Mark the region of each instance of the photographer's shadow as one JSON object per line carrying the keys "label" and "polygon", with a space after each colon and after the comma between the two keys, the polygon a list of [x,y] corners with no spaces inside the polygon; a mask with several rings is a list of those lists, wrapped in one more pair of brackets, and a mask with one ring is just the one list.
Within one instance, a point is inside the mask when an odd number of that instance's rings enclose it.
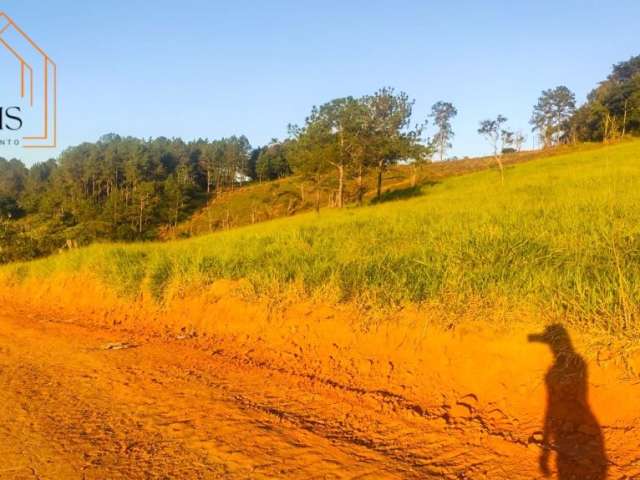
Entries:
{"label": "photographer's shadow", "polygon": [[603,435],[599,424],[588,403],[588,372],[586,363],[580,355],[574,351],[568,332],[561,324],[555,324],[546,328],[542,334],[529,335],[529,342],[541,342],[549,345],[554,357],[554,362],[545,376],[547,399],[542,445],[543,450],[540,459],[540,469],[544,476],[550,476],[549,462],[551,453],[555,451],[558,480],[602,480],[606,478],[608,461],[606,456]]}

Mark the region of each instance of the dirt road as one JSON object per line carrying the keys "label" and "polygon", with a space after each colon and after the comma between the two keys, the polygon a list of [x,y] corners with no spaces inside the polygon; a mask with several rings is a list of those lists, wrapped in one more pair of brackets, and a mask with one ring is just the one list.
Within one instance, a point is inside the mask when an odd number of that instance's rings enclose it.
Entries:
{"label": "dirt road", "polygon": [[101,330],[5,313],[0,316],[0,479],[152,479],[369,478],[525,479],[538,478],[539,446],[514,436],[478,415],[462,421],[454,420],[449,410],[436,405],[428,410],[390,392],[362,390],[279,367],[246,362],[230,351],[203,348],[190,338],[137,337],[123,331]]}

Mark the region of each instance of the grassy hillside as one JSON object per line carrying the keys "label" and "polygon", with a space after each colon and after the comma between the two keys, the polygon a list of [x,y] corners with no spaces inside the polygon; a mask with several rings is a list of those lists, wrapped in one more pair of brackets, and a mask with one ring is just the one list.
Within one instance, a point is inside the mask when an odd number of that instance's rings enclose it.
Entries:
{"label": "grassy hillside", "polygon": [[[189,237],[285,217],[314,210],[316,197],[316,185],[298,176],[292,176],[273,181],[252,183],[212,198],[207,205],[175,228],[167,227],[162,230],[160,236],[164,240]],[[384,194],[382,200],[387,201],[414,196],[420,193],[420,188],[412,188],[413,175],[415,175],[419,187],[429,186],[445,178],[496,167],[494,158],[485,157],[433,163],[425,166],[414,172],[411,166],[396,165],[390,167],[384,176],[383,188]],[[503,162],[508,165],[568,152],[585,151],[598,147],[594,143],[575,146],[561,146],[544,151],[526,152],[511,154],[504,157]],[[333,172],[323,176],[320,192],[320,204],[324,207],[331,207],[331,195],[337,190],[337,182]],[[375,172],[371,171],[363,180],[366,189],[365,204],[375,203]],[[355,203],[357,187],[355,179],[349,177],[346,188],[346,203]]]}
{"label": "grassy hillside", "polygon": [[333,301],[354,301],[373,308],[426,303],[440,304],[448,310],[464,310],[478,304],[490,306],[496,302],[511,308],[532,307],[538,311],[623,333],[637,331],[640,281],[640,140],[609,147],[586,149],[507,167],[504,186],[494,169],[445,179],[436,185],[425,186],[410,199],[366,207],[310,213],[191,239],[160,244],[98,245],[34,262],[1,267],[0,281],[7,283],[79,273],[94,275],[121,295],[132,298],[144,293],[160,303],[176,295],[185,296],[220,279],[245,279],[255,295],[270,295],[290,289]]}

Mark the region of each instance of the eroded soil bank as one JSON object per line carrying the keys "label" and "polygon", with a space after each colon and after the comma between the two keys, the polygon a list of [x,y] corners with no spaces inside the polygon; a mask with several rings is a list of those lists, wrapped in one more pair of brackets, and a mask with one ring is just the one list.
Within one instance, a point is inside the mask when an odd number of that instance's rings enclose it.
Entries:
{"label": "eroded soil bank", "polygon": [[0,340],[0,458],[0,479],[121,478],[383,478],[522,479],[543,478],[547,465],[553,479],[640,479],[640,357],[568,329],[547,328],[538,319],[516,321],[509,327],[488,327],[486,322],[460,322],[457,327],[429,321],[425,312],[408,312],[364,330],[352,310],[307,303],[279,305],[243,300],[224,282],[206,292],[178,297],[160,309],[143,300],[124,301],[86,280],[52,281],[1,289]]}

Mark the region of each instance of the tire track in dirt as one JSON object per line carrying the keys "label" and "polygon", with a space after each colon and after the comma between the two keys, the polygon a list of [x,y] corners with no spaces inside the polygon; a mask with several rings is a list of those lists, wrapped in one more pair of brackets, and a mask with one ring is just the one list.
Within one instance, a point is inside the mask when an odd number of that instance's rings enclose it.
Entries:
{"label": "tire track in dirt", "polygon": [[[26,468],[32,470],[35,478],[105,478],[102,472],[107,470],[111,479],[146,478],[222,478],[223,469],[212,465],[204,467],[202,459],[178,445],[168,445],[157,432],[139,429],[135,418],[113,399],[105,389],[96,386],[90,373],[80,375],[59,365],[41,365],[21,356],[19,361],[8,365],[3,355],[0,376],[0,388],[4,392],[2,404],[3,431],[7,433],[6,425],[10,425],[12,438],[21,443],[30,463]],[[176,457],[182,458],[179,464],[171,460]],[[9,419],[7,409],[13,410]]]}

